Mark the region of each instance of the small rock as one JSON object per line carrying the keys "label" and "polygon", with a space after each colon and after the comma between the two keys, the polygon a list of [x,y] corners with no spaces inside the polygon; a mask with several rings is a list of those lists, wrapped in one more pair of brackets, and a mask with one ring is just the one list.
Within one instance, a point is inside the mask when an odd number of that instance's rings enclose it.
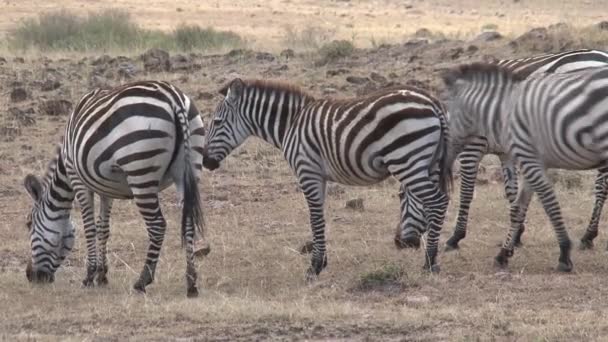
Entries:
{"label": "small rock", "polygon": [[429,38],[432,36],[432,32],[428,29],[424,28],[421,28],[415,32],[414,37],[419,38]]}
{"label": "small rock", "polygon": [[101,56],[96,58],[91,61],[91,65],[95,66],[100,65],[110,64],[111,63],[113,59],[108,55],[103,55]]}
{"label": "small rock", "polygon": [[475,45],[469,45],[467,48],[467,53],[473,54],[474,53],[478,51],[480,49]]}
{"label": "small rock", "polygon": [[61,84],[58,80],[49,78],[47,78],[41,85],[41,91],[51,91],[57,89],[61,86]]}
{"label": "small rock", "polygon": [[132,78],[136,75],[137,71],[137,69],[134,64],[127,62],[123,62],[118,65],[118,76],[124,79],[128,79]]}
{"label": "small rock", "polygon": [[359,211],[363,211],[364,209],[364,200],[361,198],[355,198],[357,199],[353,199],[346,201],[345,205],[345,209],[346,208]]}
{"label": "small rock", "polygon": [[147,51],[140,56],[144,63],[144,70],[148,72],[160,72],[167,71],[171,70],[170,57],[169,53],[160,49],[154,48]]}
{"label": "small rock", "polygon": [[349,74],[350,72],[350,70],[342,68],[338,69],[331,69],[326,71],[326,75],[327,77],[331,77],[344,74]]}
{"label": "small rock", "polygon": [[461,47],[457,47],[459,48],[454,48],[449,50],[447,54],[450,58],[454,60],[459,58],[462,54],[464,51],[465,50]]}
{"label": "small rock", "polygon": [[95,88],[108,89],[112,87],[109,83],[108,79],[102,76],[98,75],[93,75],[89,80],[89,87],[91,88]]}
{"label": "small rock", "polygon": [[498,40],[503,38],[503,37],[500,33],[493,31],[488,31],[482,33],[475,38],[474,41],[487,42]]}
{"label": "small rock", "polygon": [[407,41],[403,46],[408,48],[412,48],[421,46],[426,45],[429,43],[428,39],[416,38],[418,39],[412,39]]}
{"label": "small rock", "polygon": [[193,63],[189,57],[179,54],[170,58],[170,67],[171,71],[187,71],[191,70],[195,68]]}
{"label": "small rock", "polygon": [[608,21],[602,21],[595,26],[600,30],[604,31],[608,30]]}
{"label": "small rock", "polygon": [[28,96],[28,92],[24,89],[26,88],[18,87],[12,90],[10,94],[10,98],[11,102],[21,102],[26,100]]}
{"label": "small rock", "polygon": [[3,65],[7,63],[7,62],[6,58],[2,57],[0,57],[0,65]]}
{"label": "small rock", "polygon": [[15,57],[13,60],[13,62],[18,63],[25,63],[25,62],[24,58],[20,57]]}
{"label": "small rock", "polygon": [[312,253],[313,249],[313,241],[306,241],[300,248],[300,254],[308,254]]}
{"label": "small rock", "polygon": [[294,50],[290,49],[286,49],[282,51],[281,50],[280,56],[288,60],[290,58],[296,57],[295,56],[295,54]]}
{"label": "small rock", "polygon": [[329,95],[337,93],[337,89],[332,87],[324,87],[322,90],[322,94],[325,95]]}
{"label": "small rock", "polygon": [[26,126],[30,126],[35,124],[36,121],[34,117],[35,113],[33,108],[29,108],[24,110],[16,107],[12,107],[8,109],[8,113],[16,120],[18,121],[20,125]]}
{"label": "small rock", "polygon": [[42,101],[39,106],[39,111],[42,113],[50,116],[69,115],[72,108],[72,103],[69,101],[61,99],[56,99],[52,100]]}
{"label": "small rock", "polygon": [[354,84],[359,84],[357,85],[368,83],[370,80],[366,77],[352,76],[348,76],[346,79],[347,82]]}
{"label": "small rock", "polygon": [[275,56],[270,53],[266,52],[258,52],[256,55],[256,60],[263,61],[270,61],[270,62],[275,60]]}
{"label": "small rock", "polygon": [[376,72],[372,72],[370,75],[370,78],[375,82],[380,83],[382,84],[387,83],[387,78],[383,76]]}
{"label": "small rock", "polygon": [[504,281],[508,281],[512,279],[512,276],[510,272],[501,270],[495,273],[495,277],[499,280]]}
{"label": "small rock", "polygon": [[201,91],[202,92],[199,92],[197,96],[197,100],[211,100],[215,97],[214,96],[213,94],[209,92],[205,92]]}

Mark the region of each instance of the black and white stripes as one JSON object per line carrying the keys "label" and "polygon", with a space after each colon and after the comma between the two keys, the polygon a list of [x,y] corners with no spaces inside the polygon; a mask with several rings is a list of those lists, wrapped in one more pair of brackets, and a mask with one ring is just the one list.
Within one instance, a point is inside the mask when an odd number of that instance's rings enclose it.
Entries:
{"label": "black and white stripes", "polygon": [[[496,154],[500,159],[506,197],[511,204],[515,201],[518,187],[516,169],[508,155],[506,146],[501,146],[497,137],[480,134],[469,136],[467,143],[459,157],[460,167],[460,198],[458,216],[453,235],[447,242],[447,250],[459,248],[459,241],[466,236],[469,209],[474,195],[475,180],[481,159],[487,154]],[[574,50],[553,54],[548,54],[527,58],[497,61],[496,64],[516,73],[522,77],[538,76],[544,73],[563,73],[593,67],[608,65],[608,53],[596,50]],[[596,199],[591,219],[585,236],[582,240],[582,246],[589,247],[597,233],[599,219],[606,195],[607,188],[601,180],[605,177],[604,170],[600,170],[596,184]],[[515,236],[515,245],[521,245],[521,236],[525,228],[523,222],[520,230]],[[492,110],[489,108],[479,108],[478,110]]]}
{"label": "black and white stripes", "polygon": [[508,258],[513,254],[514,238],[520,228],[533,190],[538,196],[555,230],[560,247],[558,270],[569,271],[573,268],[570,256],[571,245],[552,186],[545,172],[549,168],[558,168],[574,170],[605,168],[608,157],[608,112],[606,104],[608,97],[608,68],[593,68],[561,74],[552,74],[528,77],[497,65],[479,63],[461,66],[443,76],[453,101],[450,108],[450,127],[455,149],[466,144],[467,137],[483,132],[485,136],[495,136],[500,146],[508,146],[508,153],[519,165],[525,182],[520,186],[518,195],[511,209],[511,229],[496,260],[499,266],[506,267]]}
{"label": "black and white stripes", "polygon": [[366,185],[376,183],[392,174],[424,203],[430,228],[425,266],[435,270],[438,238],[445,214],[448,199],[445,193],[451,178],[446,152],[447,129],[442,105],[430,95],[413,88],[383,91],[365,97],[349,100],[316,99],[293,86],[261,81],[245,81],[235,79],[221,91],[226,96],[216,109],[205,146],[205,167],[215,169],[226,156],[249,136],[256,136],[281,149],[297,177],[308,204],[313,237],[312,265],[307,274],[308,280],[316,277],[326,265],[324,204],[326,183],[330,181],[351,185]]}
{"label": "black and white stripes", "polygon": [[[202,150],[204,131],[202,120],[196,107],[186,95],[168,82],[144,81],[124,85],[107,91],[95,90],[83,96],[69,117],[62,145],[49,166],[49,172],[42,182],[32,175],[26,177],[25,186],[35,203],[28,223],[31,234],[32,259],[26,271],[28,279],[39,281],[52,280],[55,272],[73,245],[73,229],[70,223],[70,212],[73,200],[77,200],[81,208],[87,248],[87,273],[83,282],[85,286],[107,283],[106,245],[109,235],[109,220],[113,199],[133,199],[145,221],[150,241],[145,266],[134,287],[141,292],[153,281],[155,269],[164,237],[166,222],[160,210],[158,192],[174,183],[183,197],[182,220],[182,236],[186,245],[188,296],[197,295],[196,274],[193,260],[192,241],[195,229],[202,229],[202,214],[197,186],[199,172],[202,166]],[[93,198],[95,193],[100,196],[99,219],[95,222]]]}

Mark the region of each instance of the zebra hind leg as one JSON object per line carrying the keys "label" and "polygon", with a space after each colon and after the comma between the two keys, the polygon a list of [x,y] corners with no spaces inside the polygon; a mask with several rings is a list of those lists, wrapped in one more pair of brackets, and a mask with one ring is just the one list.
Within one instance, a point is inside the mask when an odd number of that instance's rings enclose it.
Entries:
{"label": "zebra hind leg", "polygon": [[606,198],[608,190],[607,182],[608,168],[600,168],[595,183],[595,202],[591,219],[589,224],[584,234],[581,239],[580,250],[593,249],[593,240],[598,236],[598,227],[601,214]]}
{"label": "zebra hind leg", "polygon": [[110,215],[112,207],[112,199],[102,196],[100,199],[100,204],[99,215],[96,226],[97,226],[97,236],[99,252],[97,264],[97,273],[96,280],[98,285],[105,285],[108,283],[107,274],[108,270],[107,261],[107,243],[110,235],[109,224]]}
{"label": "zebra hind leg", "polygon": [[145,287],[153,282],[156,267],[162,246],[166,229],[166,222],[162,214],[160,206],[157,192],[150,192],[142,194],[134,194],[134,198],[137,206],[145,222],[149,239],[149,243],[147,255],[144,267],[139,278],[134,285],[134,289],[145,294]]}

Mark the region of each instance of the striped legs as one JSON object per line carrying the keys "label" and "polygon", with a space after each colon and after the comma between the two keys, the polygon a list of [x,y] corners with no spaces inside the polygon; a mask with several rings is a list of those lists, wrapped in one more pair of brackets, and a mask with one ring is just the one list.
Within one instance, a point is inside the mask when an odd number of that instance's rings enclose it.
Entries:
{"label": "striped legs", "polygon": [[473,199],[476,179],[480,162],[487,150],[487,141],[484,139],[479,139],[479,142],[468,144],[465,149],[460,155],[460,180],[461,184],[460,189],[460,202],[457,222],[453,234],[446,243],[446,251],[458,249],[460,240],[464,239],[466,234],[470,205]]}
{"label": "striped legs", "polygon": [[564,223],[560,207],[553,190],[552,185],[546,174],[544,167],[532,158],[520,158],[521,172],[524,177],[525,181],[521,187],[515,205],[511,207],[511,228],[503,245],[500,252],[495,259],[497,266],[504,268],[508,265],[508,258],[512,256],[514,247],[514,237],[519,231],[525,215],[526,200],[528,204],[532,195],[530,188],[537,194],[555,230],[560,248],[560,255],[557,270],[563,272],[568,272],[572,270],[572,262],[570,258],[571,242]]}
{"label": "striped legs", "polygon": [[97,250],[97,229],[95,221],[94,204],[94,196],[93,192],[87,189],[78,181],[73,178],[72,182],[75,192],[75,196],[80,206],[83,223],[86,242],[87,254],[87,259],[86,261],[87,269],[85,278],[82,283],[85,287],[93,286],[97,270],[98,251]]}
{"label": "striped legs", "polygon": [[585,233],[581,239],[580,249],[591,249],[593,246],[593,240],[598,234],[598,227],[601,214],[608,191],[608,167],[603,167],[598,170],[598,174],[595,183],[595,187],[594,191],[595,195],[595,202],[591,219],[588,227]]}
{"label": "striped legs", "polygon": [[107,266],[107,243],[110,234],[109,225],[110,215],[112,207],[112,199],[102,196],[100,198],[100,203],[99,214],[96,225],[97,231],[97,242],[99,251],[97,263],[97,281],[98,285],[104,285],[108,283],[107,276],[108,267]]}
{"label": "striped legs", "polygon": [[133,192],[136,205],[145,222],[149,240],[148,251],[144,267],[137,282],[133,285],[135,290],[145,293],[145,287],[153,282],[156,267],[165,235],[166,227],[166,222],[162,214],[158,197],[158,189],[138,189],[132,187]]}
{"label": "striped legs", "polygon": [[320,273],[327,265],[325,230],[324,207],[326,183],[320,176],[308,174],[300,174],[298,171],[300,186],[306,199],[308,205],[310,217],[310,222],[313,238],[313,245],[312,250],[311,265],[306,274],[306,278],[307,282],[311,282],[315,280]]}
{"label": "striped legs", "polygon": [[[501,169],[503,178],[505,194],[512,208],[517,199],[518,191],[518,174],[513,161],[505,154],[499,155],[501,163]],[[523,210],[519,228],[513,239],[513,243],[515,247],[522,247],[521,237],[525,229],[525,218],[531,198],[528,198],[522,202],[521,206],[518,210]]]}

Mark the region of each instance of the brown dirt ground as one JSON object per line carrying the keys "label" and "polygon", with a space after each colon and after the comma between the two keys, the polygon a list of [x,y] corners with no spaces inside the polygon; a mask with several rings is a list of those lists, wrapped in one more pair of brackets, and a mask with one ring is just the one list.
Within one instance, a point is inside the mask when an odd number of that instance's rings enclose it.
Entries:
{"label": "brown dirt ground", "polygon": [[[397,185],[390,181],[368,188],[334,187],[327,204],[329,266],[315,285],[306,285],[303,278],[310,259],[297,251],[310,235],[306,205],[289,169],[276,150],[253,140],[231,155],[218,172],[205,172],[200,188],[204,203],[211,254],[199,261],[201,297],[191,300],[185,299],[185,264],[178,231],[179,211],[168,204],[176,197],[172,188],[162,194],[169,228],[155,282],[143,297],[130,289],[142,266],[147,242],[143,223],[129,201],[116,202],[112,220],[112,234],[109,245],[110,286],[97,289],[82,289],[79,284],[84,274],[85,247],[82,235],[78,236],[74,253],[57,274],[57,281],[49,286],[32,286],[23,275],[29,251],[24,221],[30,202],[20,183],[27,172],[42,173],[54,145],[59,139],[67,116],[46,116],[37,109],[45,100],[62,99],[74,102],[89,88],[92,75],[99,73],[112,85],[127,81],[119,76],[118,63],[106,62],[93,66],[97,57],[44,58],[40,56],[0,63],[0,252],[0,340],[206,340],[229,341],[245,340],[402,341],[539,341],[608,340],[608,269],[603,218],[595,251],[574,251],[575,272],[564,276],[553,271],[559,251],[550,224],[536,202],[530,210],[524,247],[511,260],[511,274],[496,273],[491,262],[508,225],[508,210],[499,181],[492,177],[496,163],[488,158],[484,163],[486,184],[479,186],[470,216],[470,233],[459,252],[440,254],[442,273],[433,277],[421,271],[422,251],[397,251],[392,244],[393,230],[398,219]],[[396,44],[375,49],[358,50],[350,58],[321,66],[315,65],[316,57],[307,54],[288,59],[248,51],[218,56],[186,55],[191,64],[199,64],[201,69],[147,74],[136,55],[123,62],[136,66],[135,79],[164,79],[175,83],[194,98],[206,119],[219,99],[216,89],[234,76],[284,79],[298,83],[315,95],[351,96],[384,86],[415,80],[433,89],[439,87],[436,69],[490,55],[500,58],[539,54],[538,46],[509,47],[506,39],[490,43],[447,41],[420,45]],[[592,176],[588,173],[561,173],[557,187],[563,211],[573,239],[581,237],[592,209]],[[399,269],[399,279],[363,290],[362,279],[382,269]],[[458,195],[454,192],[441,243],[449,237],[455,222]],[[372,70],[387,78],[386,82],[369,81],[359,86],[345,80],[348,75],[370,77]],[[8,96],[14,87],[24,87],[29,94],[25,102],[11,103]],[[364,212],[345,208],[345,200],[364,198]],[[34,125],[26,126],[28,114],[15,116],[10,108],[33,109]],[[60,80],[60,88],[50,91],[40,90],[46,79]],[[549,50],[558,50],[564,41],[551,38]],[[362,6],[368,2],[352,1],[353,6]],[[411,2],[416,6],[428,6],[427,2]],[[331,2],[329,6],[342,6],[343,2]],[[90,6],[103,6],[94,0]]]}

